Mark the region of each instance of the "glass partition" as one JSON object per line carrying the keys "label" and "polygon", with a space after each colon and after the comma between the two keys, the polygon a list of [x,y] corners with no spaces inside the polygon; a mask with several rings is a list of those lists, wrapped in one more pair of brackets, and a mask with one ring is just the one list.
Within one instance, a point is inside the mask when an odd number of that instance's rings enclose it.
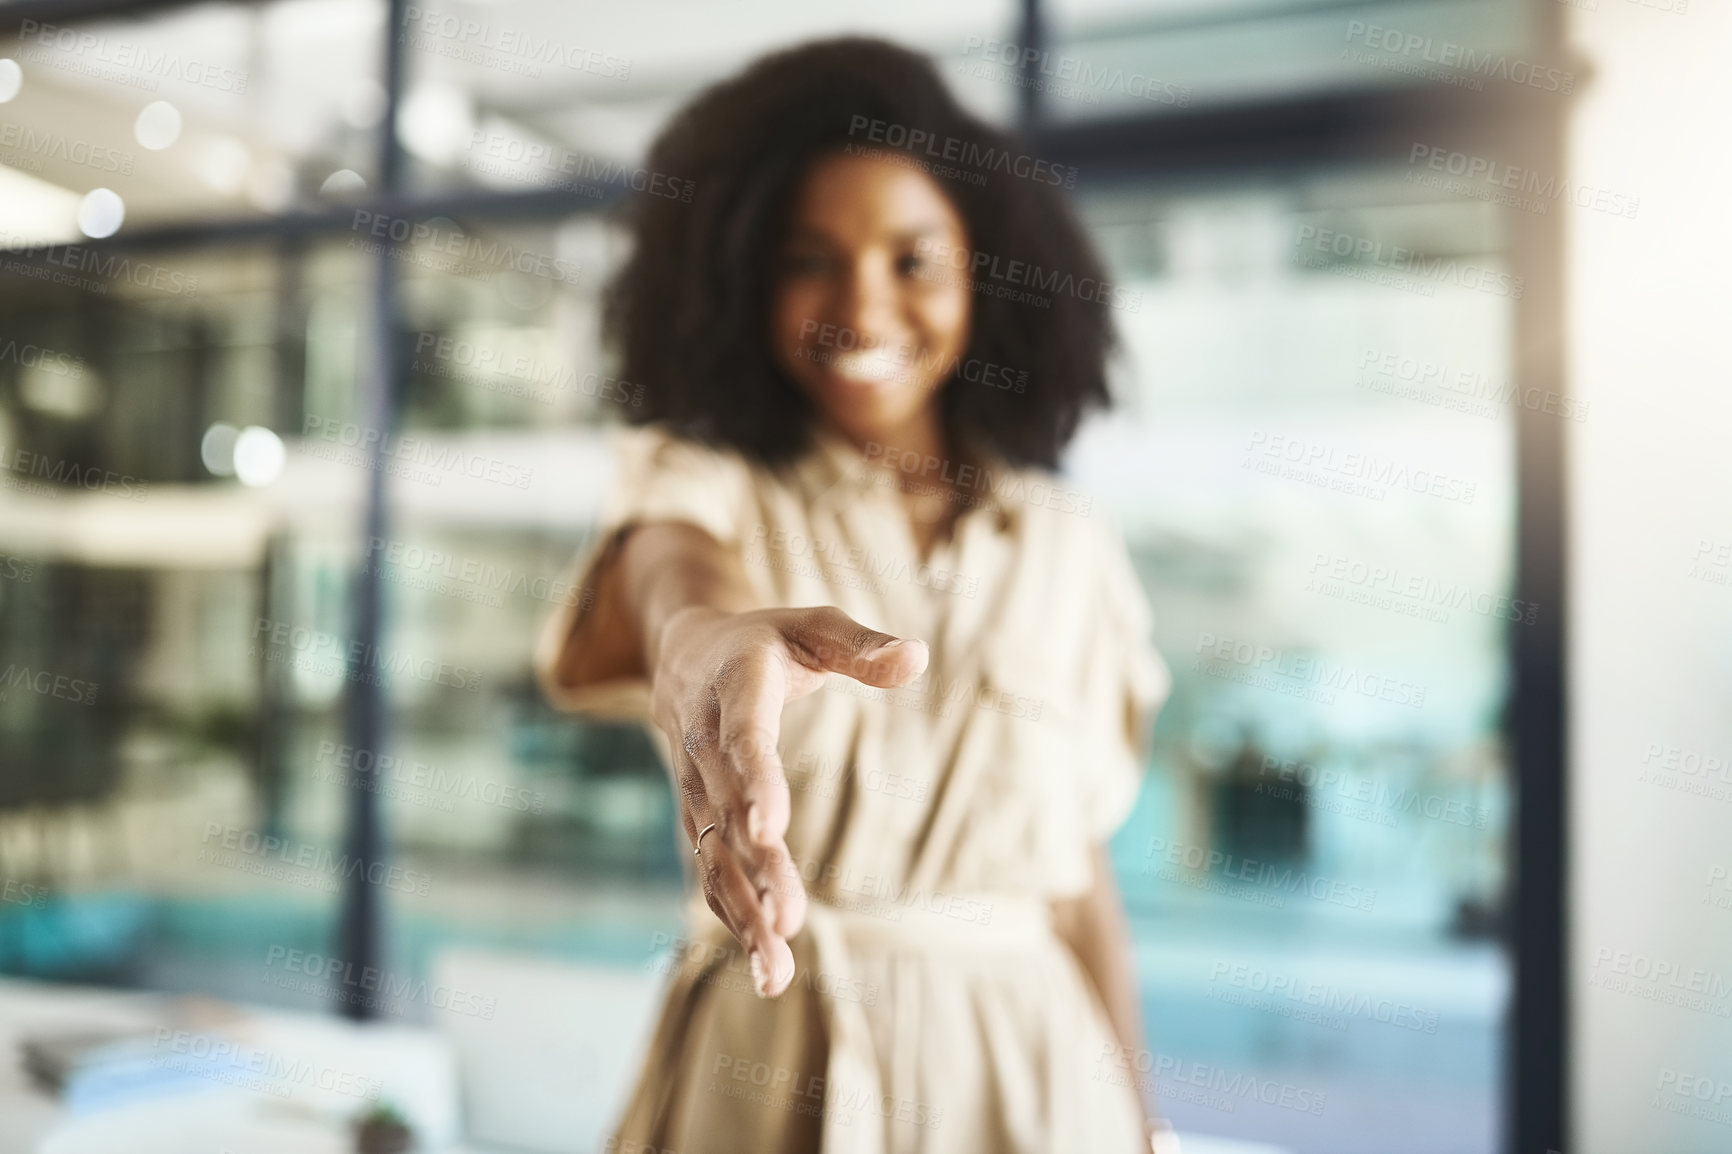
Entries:
{"label": "glass partition", "polygon": [[1506,694],[1505,638],[1546,610],[1513,599],[1513,399],[1507,362],[1513,293],[1496,211],[1415,191],[1400,171],[1373,167],[1208,185],[1120,187],[1088,195],[1087,214],[1124,284],[1122,412],[1090,430],[1070,455],[1081,483],[1104,494],[1129,535],[1176,688],[1157,724],[1151,777],[1135,814],[1113,844],[1122,887],[1135,918],[1149,1032],[1160,1066],[1146,1075],[1183,1127],[1276,1140],[1301,1151],[1387,1150],[1395,1135],[1373,1119],[1425,1120],[1400,1136],[1402,1150],[1491,1150],[1496,1146],[1501,1024],[1509,976],[1497,935],[1506,891],[1509,790],[1499,725]]}

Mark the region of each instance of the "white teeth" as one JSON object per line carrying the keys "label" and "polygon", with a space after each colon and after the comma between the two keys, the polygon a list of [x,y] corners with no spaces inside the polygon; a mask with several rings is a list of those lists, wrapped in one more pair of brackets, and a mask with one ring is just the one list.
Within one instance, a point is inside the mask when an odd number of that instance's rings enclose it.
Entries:
{"label": "white teeth", "polygon": [[838,374],[863,381],[884,382],[896,379],[903,370],[899,360],[879,352],[839,352],[832,361],[832,368]]}

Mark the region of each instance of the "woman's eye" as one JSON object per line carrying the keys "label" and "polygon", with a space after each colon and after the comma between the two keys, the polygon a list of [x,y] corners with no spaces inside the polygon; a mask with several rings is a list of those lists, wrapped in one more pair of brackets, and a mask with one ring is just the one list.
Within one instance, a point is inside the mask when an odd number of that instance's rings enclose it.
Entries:
{"label": "woman's eye", "polygon": [[917,276],[926,268],[927,263],[923,255],[916,253],[908,253],[898,258],[897,267],[899,273],[906,276]]}

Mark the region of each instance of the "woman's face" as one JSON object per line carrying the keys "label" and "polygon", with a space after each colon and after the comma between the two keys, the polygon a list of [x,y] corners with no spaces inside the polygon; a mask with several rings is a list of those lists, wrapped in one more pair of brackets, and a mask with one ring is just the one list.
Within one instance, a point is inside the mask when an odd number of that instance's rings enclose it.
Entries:
{"label": "woman's face", "polygon": [[923,417],[968,345],[971,301],[967,274],[949,263],[969,245],[963,219],[941,189],[926,175],[874,155],[841,154],[819,159],[808,173],[795,199],[772,310],[772,339],[777,362],[835,426],[857,442],[890,439]]}

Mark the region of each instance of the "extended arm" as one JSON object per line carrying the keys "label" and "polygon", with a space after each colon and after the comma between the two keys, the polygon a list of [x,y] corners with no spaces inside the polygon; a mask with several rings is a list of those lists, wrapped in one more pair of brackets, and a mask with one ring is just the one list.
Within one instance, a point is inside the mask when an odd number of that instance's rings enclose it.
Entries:
{"label": "extended arm", "polygon": [[922,673],[927,660],[925,645],[866,628],[836,608],[762,609],[736,555],[704,530],[679,522],[653,522],[613,535],[590,568],[595,587],[587,610],[570,607],[552,620],[535,662],[543,687],[554,703],[569,703],[572,691],[600,682],[636,678],[649,680],[653,722],[666,735],[684,829],[696,848],[706,903],[748,952],[759,994],[778,995],[795,976],[788,940],[802,925],[806,894],[785,842],[792,805],[777,746],[784,703],[816,691],[833,671],[885,689],[902,685]]}

